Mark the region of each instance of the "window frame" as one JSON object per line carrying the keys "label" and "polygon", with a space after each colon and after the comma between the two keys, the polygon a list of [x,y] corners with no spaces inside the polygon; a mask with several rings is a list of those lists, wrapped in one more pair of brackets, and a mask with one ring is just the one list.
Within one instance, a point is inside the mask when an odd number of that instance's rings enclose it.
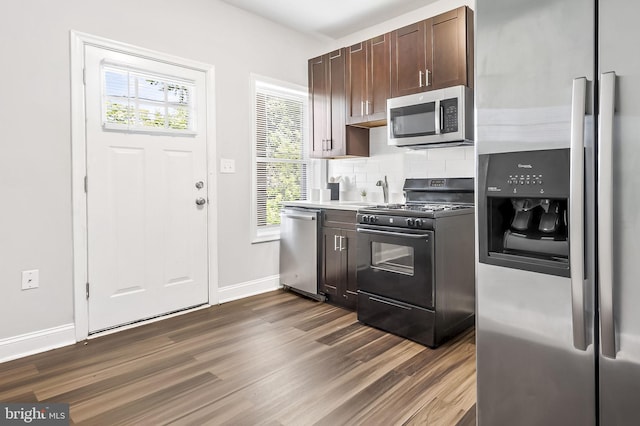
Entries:
{"label": "window frame", "polygon": [[258,209],[257,205],[258,197],[258,187],[257,182],[259,157],[257,155],[257,104],[256,99],[259,88],[263,87],[273,92],[282,92],[283,96],[292,95],[299,98],[303,103],[303,118],[302,122],[303,134],[302,146],[303,150],[303,159],[298,162],[306,165],[307,193],[303,194],[304,200],[308,199],[308,188],[312,181],[313,165],[309,157],[308,130],[309,117],[308,100],[308,92],[306,87],[291,83],[251,73],[250,77],[251,87],[251,152],[252,166],[251,189],[251,243],[258,243],[279,240],[280,236],[280,225],[258,226]]}

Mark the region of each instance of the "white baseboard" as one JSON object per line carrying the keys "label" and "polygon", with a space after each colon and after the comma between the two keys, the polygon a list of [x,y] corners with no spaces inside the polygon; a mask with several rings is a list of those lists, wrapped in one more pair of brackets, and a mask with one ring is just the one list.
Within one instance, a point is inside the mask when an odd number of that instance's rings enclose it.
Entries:
{"label": "white baseboard", "polygon": [[76,343],[75,336],[75,328],[73,323],[60,326],[8,338],[0,339],[0,363],[11,360],[65,346]]}
{"label": "white baseboard", "polygon": [[279,274],[238,284],[218,288],[219,303],[223,303],[275,290],[281,288]]}

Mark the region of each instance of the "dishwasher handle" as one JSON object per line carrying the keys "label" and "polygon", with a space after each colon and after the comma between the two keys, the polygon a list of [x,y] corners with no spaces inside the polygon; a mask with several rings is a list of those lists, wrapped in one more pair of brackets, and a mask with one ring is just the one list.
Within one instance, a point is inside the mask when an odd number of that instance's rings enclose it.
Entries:
{"label": "dishwasher handle", "polygon": [[318,211],[314,210],[306,211],[295,209],[282,209],[281,212],[281,216],[287,218],[303,220],[312,221],[316,221],[318,216]]}
{"label": "dishwasher handle", "polygon": [[283,216],[289,218],[296,219],[313,221],[316,220],[316,217],[314,216],[309,215],[309,216],[304,215],[290,214],[283,213]]}

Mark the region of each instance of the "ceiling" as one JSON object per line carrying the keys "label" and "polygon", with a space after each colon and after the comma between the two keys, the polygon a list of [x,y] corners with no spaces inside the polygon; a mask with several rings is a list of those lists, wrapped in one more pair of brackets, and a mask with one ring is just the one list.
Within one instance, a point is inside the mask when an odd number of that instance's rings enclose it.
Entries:
{"label": "ceiling", "polygon": [[226,3],[237,7],[298,31],[315,36],[321,35],[333,39],[337,39],[433,3],[438,0],[267,0],[221,0]]}

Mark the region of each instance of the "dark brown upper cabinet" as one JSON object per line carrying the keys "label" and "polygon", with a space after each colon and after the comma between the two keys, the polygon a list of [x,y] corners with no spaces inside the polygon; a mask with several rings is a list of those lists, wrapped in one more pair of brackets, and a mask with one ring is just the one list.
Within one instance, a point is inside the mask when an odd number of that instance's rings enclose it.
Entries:
{"label": "dark brown upper cabinet", "polygon": [[382,35],[346,48],[346,92],[347,124],[370,127],[386,125],[386,100],[390,97],[391,91],[390,68],[390,33]]}
{"label": "dark brown upper cabinet", "polygon": [[391,32],[391,98],[430,90],[459,85],[473,86],[473,11],[465,6]]}
{"label": "dark brown upper cabinet", "polygon": [[314,158],[331,158],[351,156],[369,156],[369,133],[367,129],[358,128],[346,125],[345,57],[347,49],[343,48],[310,60],[308,66],[310,115],[312,131],[312,147],[310,156]]}

